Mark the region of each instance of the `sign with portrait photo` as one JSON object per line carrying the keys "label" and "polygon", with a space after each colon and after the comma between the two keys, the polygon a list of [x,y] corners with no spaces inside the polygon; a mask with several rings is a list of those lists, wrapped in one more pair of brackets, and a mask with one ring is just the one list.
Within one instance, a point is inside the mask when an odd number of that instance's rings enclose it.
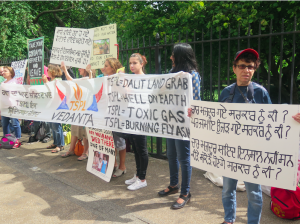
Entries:
{"label": "sign with portrait photo", "polygon": [[115,159],[115,149],[113,137],[112,132],[107,130],[92,128],[87,128],[87,132],[89,145],[89,154],[87,166],[87,170],[93,174],[106,181],[106,182],[110,182],[110,181],[114,167]]}
{"label": "sign with portrait photo", "polygon": [[93,44],[91,52],[92,52],[91,57],[90,63],[92,67],[92,69],[96,69],[103,68],[104,66],[105,60],[112,57],[117,58],[117,46],[114,45],[117,44],[117,28],[116,24],[111,24],[105,26],[97,27],[92,29],[94,32]]}

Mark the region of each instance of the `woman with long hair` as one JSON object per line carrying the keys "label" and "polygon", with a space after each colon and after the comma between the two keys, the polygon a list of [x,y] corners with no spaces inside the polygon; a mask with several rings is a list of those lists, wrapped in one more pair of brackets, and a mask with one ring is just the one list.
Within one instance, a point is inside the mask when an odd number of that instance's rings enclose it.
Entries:
{"label": "woman with long hair", "polygon": [[[190,142],[187,140],[167,139],[167,155],[169,164],[170,176],[170,185],[164,190],[158,192],[159,196],[167,196],[176,193],[180,190],[178,177],[179,171],[179,165],[180,163],[182,175],[181,188],[181,192],[179,197],[176,202],[172,204],[171,209],[179,209],[184,207],[186,203],[190,200],[191,196],[190,189],[190,183],[192,171],[192,167],[190,165]],[[170,58],[172,61],[172,68],[171,72],[174,73],[182,71],[188,72],[192,75],[193,93],[193,100],[200,100],[200,77],[198,72],[198,68],[194,52],[190,45],[185,43],[179,43],[174,46],[172,54]]]}
{"label": "woman with long hair", "polygon": [[[133,149],[135,155],[136,167],[136,174],[134,174],[134,177],[130,179],[125,181],[125,184],[130,185],[126,188],[129,190],[137,190],[139,189],[147,186],[146,177],[146,173],[148,165],[148,157],[147,144],[147,140],[146,136],[142,135],[116,133],[116,134],[129,139],[132,145],[132,149]],[[130,70],[136,75],[145,75],[145,66],[147,63],[146,57],[138,53],[135,53],[130,56],[129,62],[130,66]]]}
{"label": "woman with long hair", "polygon": [[[82,139],[83,140],[84,150],[81,156],[77,158],[79,162],[88,158],[88,141],[85,127],[81,126],[73,125],[71,125],[71,141],[69,151],[60,156],[64,158],[75,155],[75,151],[74,153],[76,143],[78,139]],[[82,77],[84,77],[80,79],[88,79],[95,78],[95,69],[91,70],[91,65],[88,65],[86,69],[78,68],[79,72]],[[73,79],[69,74],[66,67],[64,62],[61,62],[61,67],[66,76],[66,79],[69,81],[73,80]]]}
{"label": "woman with long hair", "polygon": [[[5,116],[1,116],[2,125],[3,127],[3,131],[4,135],[9,134],[10,132],[9,127],[10,121],[12,125],[14,130],[15,135],[17,139],[13,147],[13,148],[17,148],[20,147],[21,143],[20,141],[21,135],[21,129],[20,124],[18,119],[14,118],[7,117]],[[18,84],[16,79],[14,79],[15,73],[14,69],[11,67],[7,66],[3,66],[2,75],[4,79],[7,79],[1,83],[12,84]]]}
{"label": "woman with long hair", "polygon": [[[125,158],[126,160],[126,143],[124,138],[118,136],[113,133],[115,147],[116,149],[119,153],[119,157],[120,163],[118,167],[117,160],[118,159],[115,159],[114,172],[112,177],[118,177],[126,173]],[[109,76],[117,73],[118,70],[122,70],[123,67],[119,60],[115,58],[107,58],[104,65],[104,68],[100,69],[105,76]],[[121,72],[125,72],[124,70]]]}
{"label": "woman with long hair", "polygon": [[[63,132],[61,123],[49,122],[51,123],[49,123],[52,130],[53,140],[53,144],[52,144],[46,148],[49,149],[54,149],[50,152],[55,153],[59,152],[63,150],[64,150],[64,145],[65,145]],[[51,81],[58,80],[62,80],[61,78],[62,74],[61,70],[58,65],[50,64],[48,66],[48,76],[50,77]],[[44,74],[42,77],[43,82],[45,83],[49,82],[47,76]]]}

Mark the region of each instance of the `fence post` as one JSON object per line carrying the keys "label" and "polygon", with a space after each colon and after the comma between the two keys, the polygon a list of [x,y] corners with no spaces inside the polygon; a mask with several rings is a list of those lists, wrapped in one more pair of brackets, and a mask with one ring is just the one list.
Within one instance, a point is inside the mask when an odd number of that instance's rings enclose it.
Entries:
{"label": "fence post", "polygon": [[[159,43],[160,37],[159,33],[156,33],[156,37],[155,38],[156,42],[155,49],[155,74],[161,74],[161,56],[159,48]],[[162,158],[162,138],[158,137],[156,137],[156,141],[157,155],[158,158]]]}
{"label": "fence post", "polygon": [[155,38],[156,42],[155,49],[155,74],[161,74],[161,56],[159,48],[159,43],[160,37],[159,33],[157,33]]}

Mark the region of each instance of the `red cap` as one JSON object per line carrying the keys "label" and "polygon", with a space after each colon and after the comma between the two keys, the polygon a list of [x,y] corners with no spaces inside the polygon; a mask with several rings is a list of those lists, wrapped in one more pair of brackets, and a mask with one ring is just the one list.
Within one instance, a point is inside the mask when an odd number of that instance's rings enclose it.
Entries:
{"label": "red cap", "polygon": [[235,56],[235,60],[237,60],[237,58],[241,55],[246,52],[249,52],[255,55],[258,60],[259,56],[258,52],[253,49],[249,48],[247,49],[245,49],[237,52]]}

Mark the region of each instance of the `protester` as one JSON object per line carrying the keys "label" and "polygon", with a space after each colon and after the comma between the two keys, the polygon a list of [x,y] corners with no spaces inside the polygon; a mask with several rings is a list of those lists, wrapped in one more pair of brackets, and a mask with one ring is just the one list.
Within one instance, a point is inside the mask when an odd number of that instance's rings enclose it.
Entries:
{"label": "protester", "polygon": [[[115,158],[115,164],[114,166],[115,170],[113,174],[113,177],[118,177],[126,173],[125,158],[126,160],[126,144],[125,139],[113,134],[115,147],[116,149],[119,153],[120,162],[119,167],[117,163],[117,158]],[[105,62],[104,66],[101,70],[104,75],[109,76],[117,73],[117,69],[118,70],[124,67],[122,65],[117,58],[107,58]]]}
{"label": "protester", "polygon": [[[125,181],[125,184],[130,185],[126,188],[129,190],[137,190],[139,189],[147,186],[146,178],[146,173],[148,165],[148,159],[147,142],[147,137],[143,135],[128,134],[116,133],[115,131],[115,134],[121,137],[127,138],[130,140],[135,155],[136,167],[136,174],[134,174],[134,177],[130,179]],[[135,53],[130,56],[129,62],[130,66],[130,70],[136,75],[144,75],[145,73],[145,66],[147,63],[146,57],[138,53]]]}
{"label": "protester", "polygon": [[[64,141],[64,137],[61,123],[59,123],[51,122],[50,125],[52,129],[52,133],[54,141],[51,145],[46,148],[49,149],[54,149],[50,152],[55,153],[59,152],[63,150],[64,150],[64,145],[65,145]],[[62,73],[58,65],[49,64],[48,67],[48,76],[50,77],[51,81],[57,80],[61,80],[60,76],[61,78]],[[42,79],[44,83],[48,83],[49,82],[46,75],[44,74],[42,77]]]}
{"label": "protester", "polygon": [[[71,140],[70,147],[69,151],[62,155],[63,159],[64,158],[75,155],[75,152],[74,152],[76,144],[78,139],[82,139],[83,140],[84,150],[81,156],[79,158],[78,156],[78,161],[82,161],[88,158],[88,142],[86,130],[84,126],[71,125]],[[90,70],[91,65],[88,65],[87,70],[80,68],[79,67],[79,72],[82,77],[84,77],[80,79],[90,79],[95,77],[95,70]],[[69,74],[66,67],[64,62],[61,62],[61,68],[66,76],[66,79],[69,81],[73,80],[73,79]]]}
{"label": "protester", "polygon": [[[0,84],[4,81],[5,81],[4,77],[2,75],[3,70],[3,66],[0,66]],[[0,127],[2,127],[2,122],[0,119]]]}
{"label": "protester", "polygon": [[[42,139],[42,143],[46,143],[50,141],[51,137],[51,132],[50,123],[46,122],[38,121],[33,121],[33,125],[28,142],[29,143],[35,142],[38,141],[36,138],[37,133],[43,124],[44,130],[44,138]],[[26,69],[27,73],[26,78],[26,84],[28,85],[32,84],[30,82],[30,74],[29,76],[28,66]],[[46,67],[47,68],[45,65],[44,68]]]}
{"label": "protester", "polygon": [[[158,192],[159,196],[167,196],[178,192],[180,188],[179,183],[178,177],[179,173],[179,165],[180,163],[182,175],[181,192],[179,197],[176,202],[172,204],[171,209],[179,209],[184,207],[191,197],[190,188],[190,183],[192,171],[192,167],[190,165],[190,142],[187,140],[167,139],[167,155],[169,164],[170,178],[170,185],[164,190]],[[192,48],[189,44],[183,43],[179,43],[174,46],[172,54],[170,58],[172,61],[172,68],[170,72],[175,73],[181,71],[188,72],[192,75],[193,93],[193,100],[200,100],[200,81],[201,79],[198,72],[198,68],[194,52]]]}
{"label": "protester", "polygon": [[[237,79],[236,83],[226,87],[222,92],[219,98],[219,102],[234,103],[248,103],[271,104],[271,101],[268,92],[260,85],[251,81],[254,73],[260,64],[259,54],[253,49],[248,48],[237,52],[233,62],[233,71],[235,74]],[[223,223],[234,223],[236,216],[236,196],[237,180],[223,176],[223,183],[222,200],[225,214]],[[262,193],[261,186],[258,184],[244,182],[245,184],[248,200],[248,210],[247,215],[249,224],[258,224],[260,221],[262,210]]]}
{"label": "protester", "polygon": [[[14,129],[14,133],[17,139],[13,147],[13,148],[17,148],[20,147],[21,143],[20,141],[21,135],[21,129],[20,124],[18,119],[14,118],[7,117],[5,116],[1,116],[2,125],[3,127],[3,131],[4,135],[8,134],[10,133],[9,126],[10,121]],[[12,84],[18,84],[17,80],[15,78],[14,80],[15,72],[13,68],[8,66],[4,66],[3,68],[2,75],[6,80],[3,82],[1,83]]]}

